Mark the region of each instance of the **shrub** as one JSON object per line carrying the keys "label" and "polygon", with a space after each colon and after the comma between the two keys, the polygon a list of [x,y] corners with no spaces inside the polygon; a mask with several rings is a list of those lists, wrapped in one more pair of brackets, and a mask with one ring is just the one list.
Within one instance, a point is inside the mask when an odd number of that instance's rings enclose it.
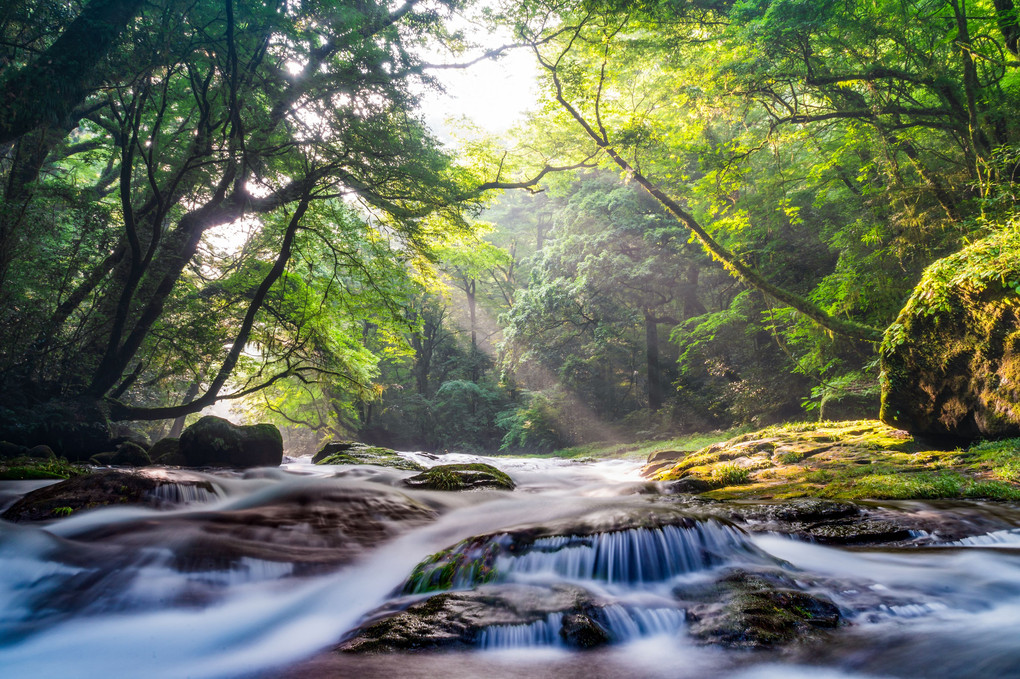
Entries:
{"label": "shrub", "polygon": [[711,471],[711,479],[716,482],[726,486],[747,484],[750,480],[750,470],[733,463],[725,463],[717,466]]}
{"label": "shrub", "polygon": [[519,452],[546,453],[562,447],[568,443],[561,437],[557,423],[557,409],[553,401],[545,395],[535,393],[529,396],[525,403],[503,411],[497,415],[496,422],[498,427],[505,431],[500,449],[503,452]]}

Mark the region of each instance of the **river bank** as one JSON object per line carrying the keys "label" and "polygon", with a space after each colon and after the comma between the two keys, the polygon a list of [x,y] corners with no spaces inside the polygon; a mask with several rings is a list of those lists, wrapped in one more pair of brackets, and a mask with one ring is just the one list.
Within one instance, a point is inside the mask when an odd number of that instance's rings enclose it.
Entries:
{"label": "river bank", "polygon": [[[814,486],[801,485],[802,498],[777,496],[794,492],[783,474],[762,474],[788,466],[849,464],[834,442],[815,441],[796,463],[783,461],[792,437],[808,436],[792,429],[752,434],[675,458],[670,466],[652,469],[641,461],[506,458],[400,453],[403,469],[373,464],[313,464],[310,458],[286,459],[281,467],[243,470],[121,470],[152,481],[146,505],[126,503],[0,523],[0,563],[6,576],[0,588],[0,660],[7,676],[286,677],[478,676],[587,677],[1010,676],[1020,662],[1011,631],[1020,607],[1020,508],[1013,502],[982,499],[852,501],[811,497]],[[433,491],[410,487],[405,481],[448,464],[495,465],[513,480],[514,490]],[[746,484],[721,485],[696,495],[676,485],[698,473],[711,480],[715,466],[766,460],[772,463],[749,470]],[[23,492],[58,489],[35,482],[2,482],[7,507]],[[875,456],[914,455],[872,441]],[[839,444],[862,428],[848,423]],[[998,464],[966,457],[967,465]]]}

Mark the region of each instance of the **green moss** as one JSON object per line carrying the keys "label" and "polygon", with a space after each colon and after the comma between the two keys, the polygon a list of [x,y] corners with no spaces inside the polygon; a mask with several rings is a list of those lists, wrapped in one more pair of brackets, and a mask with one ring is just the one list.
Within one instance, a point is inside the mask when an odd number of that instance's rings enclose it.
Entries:
{"label": "green moss", "polygon": [[397,454],[390,449],[374,447],[364,447],[337,453],[328,456],[315,463],[319,465],[373,465],[409,471],[422,471],[423,467],[412,461]]}
{"label": "green moss", "polygon": [[486,487],[510,490],[515,489],[515,484],[509,476],[491,465],[480,463],[467,463],[463,464],[437,465],[415,476],[405,480],[405,485],[432,490],[455,491]]}
{"label": "green moss", "polygon": [[88,468],[72,464],[62,458],[52,458],[42,459],[22,457],[0,463],[0,480],[44,480],[49,479],[62,480],[89,473]]}
{"label": "green moss", "polygon": [[403,592],[416,594],[468,588],[495,581],[499,575],[494,567],[494,561],[503,548],[497,541],[481,544],[471,541],[465,541],[452,548],[435,553],[417,565],[404,584]]}
{"label": "green moss", "polygon": [[745,434],[688,455],[669,466],[648,472],[655,480],[665,481],[693,475],[717,487],[702,495],[714,499],[822,497],[837,499],[923,499],[977,497],[1012,500],[1020,491],[1020,486],[1012,483],[1020,478],[1020,439],[982,443],[965,450],[925,450],[912,438],[874,421],[794,423]]}

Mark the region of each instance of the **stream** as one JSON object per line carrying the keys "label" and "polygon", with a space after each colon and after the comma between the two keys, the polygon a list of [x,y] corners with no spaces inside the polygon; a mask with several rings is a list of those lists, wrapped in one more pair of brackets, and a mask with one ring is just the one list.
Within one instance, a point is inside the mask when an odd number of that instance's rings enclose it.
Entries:
{"label": "stream", "polygon": [[[176,484],[172,472],[158,492],[171,508],[103,507],[46,523],[0,523],[0,674],[7,679],[144,677],[148,679],[298,677],[646,677],[831,678],[842,677],[1020,677],[1020,511],[1009,505],[912,503],[911,510],[946,516],[987,514],[997,529],[951,541],[928,533],[890,547],[835,547],[777,534],[747,532],[676,496],[660,496],[638,476],[638,462],[598,462],[447,455],[441,462],[486,461],[509,473],[517,490],[454,492],[409,490],[400,482],[414,473],[372,466],[317,466],[299,457],[276,469],[187,474],[205,481],[212,490]],[[796,642],[761,651],[701,642],[691,634],[696,621],[719,606],[698,598],[733,571],[758,573],[830,603],[840,622]],[[356,653],[331,650],[364,627],[445,591],[502,601],[510,612],[481,626],[469,644],[424,652]],[[555,603],[557,597],[580,600],[609,644],[578,651],[561,631],[574,613]],[[460,544],[463,556],[444,571],[414,570],[426,558]],[[44,482],[0,482],[1,510]],[[523,623],[511,618],[528,597],[532,608],[547,606]],[[426,467],[440,462],[433,456],[404,453]],[[417,573],[433,585],[415,585],[408,577]]]}

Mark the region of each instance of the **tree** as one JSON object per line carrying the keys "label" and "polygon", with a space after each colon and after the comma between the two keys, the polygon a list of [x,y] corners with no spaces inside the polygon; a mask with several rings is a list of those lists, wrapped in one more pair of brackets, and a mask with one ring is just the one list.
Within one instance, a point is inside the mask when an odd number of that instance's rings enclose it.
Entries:
{"label": "tree", "polygon": [[[321,202],[340,200],[360,206],[376,234],[410,256],[424,250],[436,232],[461,224],[459,205],[474,194],[466,173],[455,170],[414,114],[413,82],[422,82],[422,66],[409,45],[441,32],[440,14],[448,3],[409,2],[390,9],[384,2],[242,5],[229,1],[212,5],[149,4],[122,32],[122,44],[130,47],[114,61],[139,67],[105,69],[101,88],[85,101],[91,110],[74,129],[73,142],[90,145],[90,154],[46,153],[39,180],[13,182],[18,163],[8,167],[7,224],[0,252],[14,252],[2,309],[4,389],[11,405],[51,399],[108,403],[117,419],[158,419],[194,412],[219,398],[255,335],[273,289],[283,283],[302,232]],[[239,262],[225,264],[262,272],[251,296],[234,300],[239,326],[219,328],[219,346],[199,362],[212,362],[201,395],[173,407],[128,403],[119,398],[146,376],[161,340],[177,320],[177,301],[202,299],[208,274],[198,258],[208,233],[245,223],[264,233],[275,250],[243,253]],[[38,281],[32,271],[46,248],[56,253],[59,281]],[[295,374],[301,363],[283,366],[250,390]],[[34,182],[32,193],[22,204],[10,200],[13,191]],[[96,215],[85,223],[73,217],[82,208]]]}
{"label": "tree", "polygon": [[[835,334],[873,342],[890,316],[873,323],[830,312],[827,303],[774,283],[772,273],[751,263],[730,236],[733,228],[755,228],[742,196],[731,188],[742,183],[756,157],[774,152],[781,157],[804,153],[789,144],[811,143],[812,176],[794,181],[824,186],[839,180],[852,198],[882,192],[903,201],[907,220],[897,216],[898,226],[925,230],[926,258],[954,243],[945,221],[958,219],[973,185],[984,191],[1002,175],[991,151],[1016,137],[1006,119],[1016,103],[1010,89],[1002,87],[1010,67],[998,58],[1004,39],[988,32],[996,18],[954,1],[931,10],[914,3],[805,3],[777,0],[766,3],[667,2],[663,3],[525,3],[509,13],[523,41],[530,44],[547,75],[548,116],[539,124],[586,141],[604,163],[614,166],[644,188],[690,230],[706,251],[742,280]],[[705,175],[698,164],[714,156],[723,167],[714,172],[717,205],[712,210],[695,184]],[[850,154],[856,154],[869,170],[860,178],[857,172]],[[742,129],[719,130],[732,118]],[[942,218],[927,211],[927,203],[938,206]],[[999,8],[998,19],[1008,18],[1008,9]]]}

